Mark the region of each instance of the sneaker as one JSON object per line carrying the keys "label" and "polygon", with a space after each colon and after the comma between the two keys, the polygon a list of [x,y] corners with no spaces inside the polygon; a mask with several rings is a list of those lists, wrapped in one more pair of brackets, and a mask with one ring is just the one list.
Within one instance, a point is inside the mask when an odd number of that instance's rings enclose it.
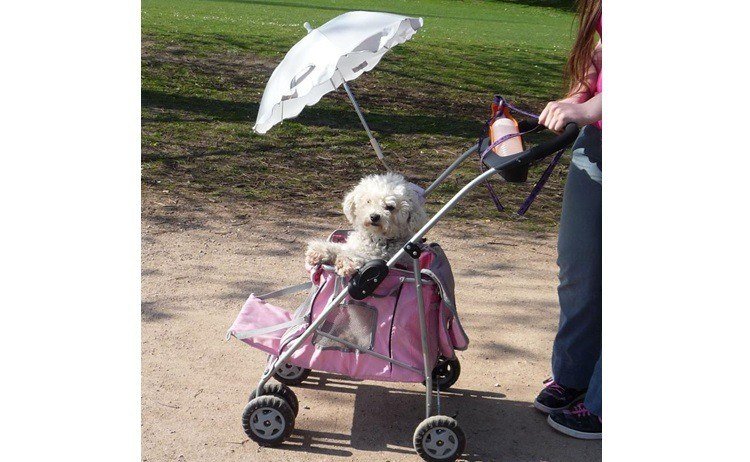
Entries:
{"label": "sneaker", "polygon": [[543,412],[548,414],[551,412],[567,409],[577,401],[585,397],[587,389],[576,389],[562,386],[551,378],[544,382],[545,388],[539,394],[534,402],[534,407]]}
{"label": "sneaker", "polygon": [[551,427],[569,436],[580,439],[586,439],[590,440],[597,439],[602,439],[602,423],[601,418],[593,414],[585,407],[584,403],[578,403],[572,409],[553,412],[548,417],[547,421]]}

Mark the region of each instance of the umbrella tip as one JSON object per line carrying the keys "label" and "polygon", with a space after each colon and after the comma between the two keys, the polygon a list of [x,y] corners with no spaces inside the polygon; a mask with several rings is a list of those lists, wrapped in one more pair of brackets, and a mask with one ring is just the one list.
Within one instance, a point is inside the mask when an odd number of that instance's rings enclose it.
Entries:
{"label": "umbrella tip", "polygon": [[305,29],[306,29],[308,33],[312,32],[313,29],[309,22],[305,22],[303,25]]}

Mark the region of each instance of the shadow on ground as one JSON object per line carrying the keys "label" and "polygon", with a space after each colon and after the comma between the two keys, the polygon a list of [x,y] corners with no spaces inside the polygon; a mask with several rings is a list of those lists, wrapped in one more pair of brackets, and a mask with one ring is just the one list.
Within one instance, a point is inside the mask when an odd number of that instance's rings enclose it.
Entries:
{"label": "shadow on ground", "polygon": [[[457,388],[441,394],[442,414],[456,417],[467,437],[466,451],[460,460],[473,461],[529,460],[560,461],[570,460],[571,451],[577,455],[576,460],[600,460],[602,443],[576,440],[557,434],[551,428],[544,432],[541,442],[538,427],[546,427],[546,418],[528,403],[507,400],[503,393],[488,392]],[[326,432],[324,428],[308,429],[298,427],[284,445],[282,449],[345,458],[352,456],[348,448],[382,454],[413,454],[412,439],[414,430],[424,417],[425,396],[421,389],[417,391],[388,388],[387,384],[379,385],[354,381],[327,374],[313,372],[306,383],[296,388],[300,404],[304,406],[304,388],[310,388],[331,393],[355,394],[354,415],[351,434]],[[523,448],[524,452],[518,452],[518,448]]]}
{"label": "shadow on ground", "polygon": [[[343,191],[364,174],[380,171],[359,121],[342,91],[332,92],[316,104],[262,136],[252,133],[251,127],[257,115],[259,96],[272,72],[290,44],[281,44],[250,31],[239,36],[181,34],[178,41],[150,33],[144,35],[142,54],[142,177],[144,185],[189,196],[230,197],[234,202],[273,203],[282,208],[292,200],[316,208],[340,201]],[[526,110],[537,111],[560,90],[558,81],[547,76],[559,74],[564,59],[559,51],[523,44],[523,48],[469,43],[454,44],[449,48],[426,41],[395,49],[379,67],[351,84],[393,168],[420,184],[428,184],[458,155],[474,143],[482,130],[492,95],[498,91]],[[474,218],[483,216],[515,222],[514,209],[522,202],[545,165],[533,168],[529,185],[503,185],[498,191],[509,211],[497,214],[482,187],[472,192],[455,213]],[[554,228],[564,176],[564,167],[554,172],[546,188],[530,211],[528,218],[543,217],[540,228]],[[433,193],[432,201],[443,203],[478,172],[478,156],[470,160]],[[529,136],[525,141],[534,143],[540,140]],[[289,6],[300,7],[300,2],[290,2]]]}

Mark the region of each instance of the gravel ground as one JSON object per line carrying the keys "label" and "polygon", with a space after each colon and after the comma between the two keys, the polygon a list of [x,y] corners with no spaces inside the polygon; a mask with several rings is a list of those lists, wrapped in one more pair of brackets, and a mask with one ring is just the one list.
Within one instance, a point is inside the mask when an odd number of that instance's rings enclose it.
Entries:
{"label": "gravel ground", "polygon": [[[353,381],[313,371],[308,383],[296,389],[301,407],[294,434],[280,449],[260,448],[243,434],[239,418],[248,395],[261,373],[265,355],[235,340],[224,342],[224,334],[250,292],[260,293],[305,280],[302,259],[305,242],[346,223],[336,213],[311,220],[277,215],[273,209],[247,207],[245,211],[219,203],[196,204],[163,191],[145,191],[143,202],[142,249],[142,456],[144,461],[276,461],[328,460],[387,461],[418,460],[411,446],[412,433],[423,417],[424,396],[422,385]],[[428,237],[441,244],[451,259],[457,282],[457,301],[462,321],[472,342],[468,350],[459,354],[463,372],[455,388],[443,396],[444,413],[456,416],[468,437],[465,461],[600,461],[602,442],[577,441],[554,432],[531,404],[549,370],[550,349],[557,322],[555,243],[553,235],[531,235],[499,223],[452,220],[438,226]]]}

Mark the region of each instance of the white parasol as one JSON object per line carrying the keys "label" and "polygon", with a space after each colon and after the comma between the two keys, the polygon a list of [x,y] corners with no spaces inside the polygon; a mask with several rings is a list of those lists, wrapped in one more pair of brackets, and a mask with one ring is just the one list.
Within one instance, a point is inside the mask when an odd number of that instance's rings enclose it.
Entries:
{"label": "white parasol", "polygon": [[282,120],[297,117],[306,106],[313,106],[326,94],[343,86],[369,137],[377,156],[387,168],[380,146],[374,138],[347,82],[374,68],[389,49],[410,39],[423,24],[423,20],[389,13],[355,11],[343,14],[314,29],[307,23],[303,24],[309,33],[291,48],[272,74],[265,88],[254,128],[255,133],[263,134]]}

